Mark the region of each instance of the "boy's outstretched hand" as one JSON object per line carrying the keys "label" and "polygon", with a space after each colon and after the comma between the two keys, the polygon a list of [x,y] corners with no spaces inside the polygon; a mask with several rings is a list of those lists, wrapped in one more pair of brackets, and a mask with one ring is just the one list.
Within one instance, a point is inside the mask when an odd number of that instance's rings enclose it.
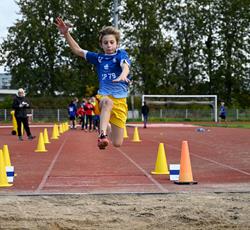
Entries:
{"label": "boy's outstretched hand", "polygon": [[61,34],[66,34],[71,26],[72,25],[70,25],[66,23],[59,17],[56,18],[56,22],[55,24],[59,30]]}
{"label": "boy's outstretched hand", "polygon": [[119,77],[114,80],[113,81],[113,82],[117,82],[124,81],[128,83],[130,83],[130,81],[127,77],[126,75],[122,75],[122,73]]}
{"label": "boy's outstretched hand", "polygon": [[122,72],[119,77],[113,80],[113,82],[117,82],[124,81],[128,83],[130,83],[130,81],[127,77],[129,73],[129,68],[128,64],[124,62],[122,65]]}

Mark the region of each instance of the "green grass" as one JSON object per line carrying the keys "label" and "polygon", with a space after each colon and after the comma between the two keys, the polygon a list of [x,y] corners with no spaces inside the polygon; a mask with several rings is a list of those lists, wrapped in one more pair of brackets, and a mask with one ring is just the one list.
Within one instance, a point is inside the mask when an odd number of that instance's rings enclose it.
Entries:
{"label": "green grass", "polygon": [[[206,121],[211,121],[211,119],[207,118],[209,119],[193,119],[187,118],[189,119],[181,118],[162,118],[154,117],[150,117],[148,120],[148,122],[188,122],[201,121],[199,122]],[[140,118],[135,119],[129,118],[131,119],[127,119],[127,122],[142,122],[142,119]]]}
{"label": "green grass", "polygon": [[250,123],[213,123],[209,124],[203,123],[198,123],[200,124],[196,124],[196,125],[208,127],[217,127],[232,128],[239,128],[250,129]]}

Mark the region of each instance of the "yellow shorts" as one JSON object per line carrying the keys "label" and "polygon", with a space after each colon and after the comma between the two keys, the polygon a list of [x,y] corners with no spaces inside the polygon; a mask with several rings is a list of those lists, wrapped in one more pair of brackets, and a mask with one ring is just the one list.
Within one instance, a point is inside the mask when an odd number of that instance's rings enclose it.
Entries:
{"label": "yellow shorts", "polygon": [[101,111],[100,110],[99,103],[102,98],[106,97],[110,98],[113,102],[113,107],[111,113],[110,119],[110,123],[111,123],[121,128],[124,128],[126,123],[127,117],[127,113],[128,111],[126,98],[115,98],[112,96],[110,96],[96,95],[96,104],[94,110],[95,114],[100,114]]}

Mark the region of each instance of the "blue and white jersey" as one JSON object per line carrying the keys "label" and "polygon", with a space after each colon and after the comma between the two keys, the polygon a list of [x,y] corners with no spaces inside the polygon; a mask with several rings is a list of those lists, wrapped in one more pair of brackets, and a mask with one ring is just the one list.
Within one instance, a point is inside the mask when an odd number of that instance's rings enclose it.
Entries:
{"label": "blue and white jersey", "polygon": [[125,50],[119,49],[116,53],[112,54],[103,54],[87,51],[85,55],[87,61],[95,65],[97,71],[99,82],[99,87],[98,94],[103,95],[111,95],[116,98],[123,98],[127,97],[128,93],[128,83],[123,81],[117,82],[113,82],[113,80],[119,77],[122,71],[121,65],[125,62],[130,66],[131,63],[127,53]]}

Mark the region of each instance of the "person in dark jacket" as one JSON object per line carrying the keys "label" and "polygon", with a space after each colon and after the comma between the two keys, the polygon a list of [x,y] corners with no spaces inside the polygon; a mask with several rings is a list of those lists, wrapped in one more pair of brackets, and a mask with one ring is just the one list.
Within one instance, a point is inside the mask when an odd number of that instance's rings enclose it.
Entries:
{"label": "person in dark jacket", "polygon": [[149,111],[149,107],[147,105],[145,100],[144,103],[141,109],[141,112],[143,116],[144,128],[147,128],[147,123]]}
{"label": "person in dark jacket", "polygon": [[29,140],[31,140],[35,138],[31,133],[29,126],[27,113],[27,109],[30,108],[30,104],[28,100],[25,97],[25,93],[23,89],[21,87],[18,91],[17,96],[14,98],[12,107],[15,111],[15,116],[17,123],[17,127],[18,137],[20,141],[23,141],[22,133],[21,129],[22,123]]}

